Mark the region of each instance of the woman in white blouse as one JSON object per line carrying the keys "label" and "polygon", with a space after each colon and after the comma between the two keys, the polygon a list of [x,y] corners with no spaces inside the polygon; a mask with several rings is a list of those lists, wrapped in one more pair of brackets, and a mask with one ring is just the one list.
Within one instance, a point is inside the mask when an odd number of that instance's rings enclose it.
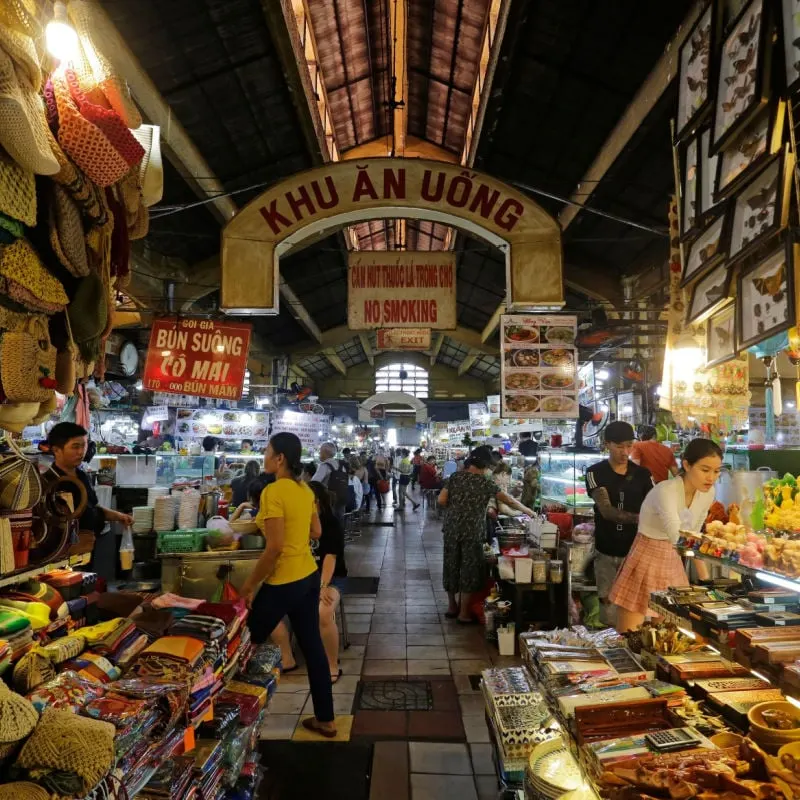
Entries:
{"label": "woman in white blouse", "polygon": [[680,557],[675,549],[681,530],[700,532],[714,498],[713,488],[720,474],[722,466],[722,450],[713,442],[706,439],[693,439],[683,453],[682,468],[678,477],[662,482],[649,492],[642,505],[639,517],[638,532],[630,551],[614,582],[608,599],[618,607],[617,629],[621,632],[638,628],[648,614],[649,593],[688,583]]}

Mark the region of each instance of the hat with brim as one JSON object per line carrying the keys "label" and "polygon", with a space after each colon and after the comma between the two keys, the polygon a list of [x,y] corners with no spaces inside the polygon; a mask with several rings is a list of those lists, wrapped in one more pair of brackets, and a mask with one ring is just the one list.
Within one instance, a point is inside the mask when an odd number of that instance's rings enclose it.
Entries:
{"label": "hat with brim", "polygon": [[[28,307],[28,301],[32,298],[34,303],[38,302],[49,307],[63,308],[69,302],[62,283],[47,270],[36,252],[26,239],[22,238],[12,244],[0,246],[0,278],[6,279],[6,291],[12,299]],[[23,292],[14,292],[18,286]]]}
{"label": "hat with brim", "polygon": [[78,205],[61,185],[53,182],[50,194],[49,223],[50,243],[61,264],[74,276],[81,277],[89,274],[89,267],[86,249],[85,233]]}
{"label": "hat with brim", "polygon": [[160,137],[160,126],[143,124],[138,128],[132,131],[133,136],[137,139],[144,149],[145,153],[139,168],[139,173],[143,202],[147,208],[160,202],[163,196],[164,178]]}
{"label": "hat with brim", "polygon": [[0,4],[0,47],[9,54],[30,85],[38,92],[42,85],[43,77],[41,67],[42,55],[36,46],[43,41],[43,29],[36,16],[38,10],[34,0],[19,0]]}
{"label": "hat with brim", "polygon": [[59,166],[48,145],[46,130],[47,126],[44,107],[40,97],[35,89],[22,74],[6,51],[0,48],[0,143],[13,159],[23,167],[37,174],[52,175],[58,172]]}
{"label": "hat with brim", "polygon": [[0,429],[14,433],[21,433],[25,427],[30,425],[40,412],[40,404],[36,402],[27,402],[25,403],[6,403],[0,404]]}
{"label": "hat with brim", "polygon": [[44,788],[38,784],[26,781],[17,781],[0,785],[0,800],[50,800],[50,793]]}

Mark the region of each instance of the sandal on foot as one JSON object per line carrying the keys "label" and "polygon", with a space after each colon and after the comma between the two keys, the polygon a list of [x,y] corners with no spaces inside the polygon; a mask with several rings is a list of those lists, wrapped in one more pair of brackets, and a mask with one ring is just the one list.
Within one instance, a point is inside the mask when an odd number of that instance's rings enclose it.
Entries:
{"label": "sandal on foot", "polygon": [[331,675],[331,682],[334,686],[343,675],[343,670],[339,668],[338,673],[339,674],[333,675]]}
{"label": "sandal on foot", "polygon": [[311,732],[329,739],[335,738],[337,735],[337,731],[325,729],[319,727],[316,718],[310,717],[302,720],[302,724],[305,729]]}

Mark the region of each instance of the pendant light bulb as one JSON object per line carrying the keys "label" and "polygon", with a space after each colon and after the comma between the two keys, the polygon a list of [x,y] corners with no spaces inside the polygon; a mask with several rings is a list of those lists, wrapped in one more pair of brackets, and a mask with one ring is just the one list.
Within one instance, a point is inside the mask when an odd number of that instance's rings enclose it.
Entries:
{"label": "pendant light bulb", "polygon": [[64,66],[69,62],[77,59],[79,42],[77,33],[68,20],[66,6],[63,0],[55,0],[53,18],[47,25],[45,33],[47,50],[53,56]]}

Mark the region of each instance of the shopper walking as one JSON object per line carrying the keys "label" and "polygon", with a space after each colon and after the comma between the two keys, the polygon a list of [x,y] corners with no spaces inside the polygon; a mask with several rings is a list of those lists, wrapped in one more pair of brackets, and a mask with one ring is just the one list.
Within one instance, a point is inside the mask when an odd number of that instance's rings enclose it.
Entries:
{"label": "shopper walking", "polygon": [[375,497],[378,510],[383,511],[385,500],[385,495],[388,490],[389,462],[387,458],[382,452],[377,453],[372,461],[369,477],[370,485],[372,490],[370,495]]}
{"label": "shopper walking", "polygon": [[[345,541],[343,527],[333,512],[331,494],[321,483],[311,482],[310,487],[314,493],[317,513],[321,524],[322,534],[316,542],[316,558],[320,574],[321,585],[319,606],[320,632],[326,653],[331,680],[335,684],[343,674],[339,666],[339,636],[335,615],[341,603],[340,587],[347,574],[344,556]],[[272,633],[272,639],[281,649],[284,671],[290,671],[296,668],[296,662],[292,652],[290,634],[282,621]]]}
{"label": "shopper walking", "polygon": [[320,575],[309,544],[310,537],[318,539],[322,532],[312,490],[300,480],[302,447],[297,435],[284,432],[272,436],[266,451],[264,465],[265,471],[277,479],[264,490],[256,521],[266,537],[266,548],[241,588],[251,610],[248,622],[253,642],[259,644],[265,642],[284,616],[288,616],[306,661],[315,716],[303,721],[304,727],[325,737],[332,738],[336,735],[330,674],[319,625]]}
{"label": "shopper walking", "polygon": [[618,606],[617,631],[624,632],[638,628],[648,613],[650,594],[674,586],[688,585],[685,569],[675,547],[682,530],[699,532],[714,500],[714,487],[722,468],[722,451],[716,443],[706,439],[693,439],[683,454],[681,473],[677,479],[664,481],[649,493],[641,508],[635,540],[610,592],[610,600]]}
{"label": "shopper walking", "polygon": [[412,465],[411,484],[412,489],[414,488],[419,479],[420,470],[423,464],[422,448],[417,448],[414,452],[413,456],[411,460]]}
{"label": "shopper walking", "polygon": [[643,426],[640,430],[640,440],[634,443],[631,454],[631,460],[650,471],[656,484],[666,480],[671,476],[676,476],[678,472],[675,456],[671,448],[658,442],[656,438],[656,429],[651,426]]}
{"label": "shopper walking", "polygon": [[506,493],[501,491],[495,482],[486,477],[492,464],[491,451],[488,447],[479,447],[472,451],[465,464],[465,469],[451,476],[439,494],[438,502],[446,511],[443,526],[444,549],[443,570],[443,584],[449,599],[447,618],[457,618],[459,623],[466,624],[475,622],[470,609],[472,594],[482,589],[485,584],[485,562],[483,548],[486,532],[486,517],[489,500],[493,498],[532,516],[534,512]]}
{"label": "shopper walking", "polygon": [[412,497],[408,494],[408,488],[411,484],[411,478],[414,468],[409,457],[410,453],[408,450],[400,450],[400,460],[397,466],[397,481],[400,511],[406,511],[406,500],[410,500],[415,512],[419,507],[419,503]]}
{"label": "shopper walking", "polygon": [[634,431],[630,424],[619,420],[609,424],[605,430],[605,443],[609,453],[608,458],[589,467],[585,477],[587,490],[595,505],[595,551],[594,567],[600,605],[600,618],[604,625],[615,626],[616,614],[609,598],[610,592],[618,571],[631,548],[636,535],[640,509],[647,494],[653,487],[652,477],[648,470],[628,460],[633,447]]}

